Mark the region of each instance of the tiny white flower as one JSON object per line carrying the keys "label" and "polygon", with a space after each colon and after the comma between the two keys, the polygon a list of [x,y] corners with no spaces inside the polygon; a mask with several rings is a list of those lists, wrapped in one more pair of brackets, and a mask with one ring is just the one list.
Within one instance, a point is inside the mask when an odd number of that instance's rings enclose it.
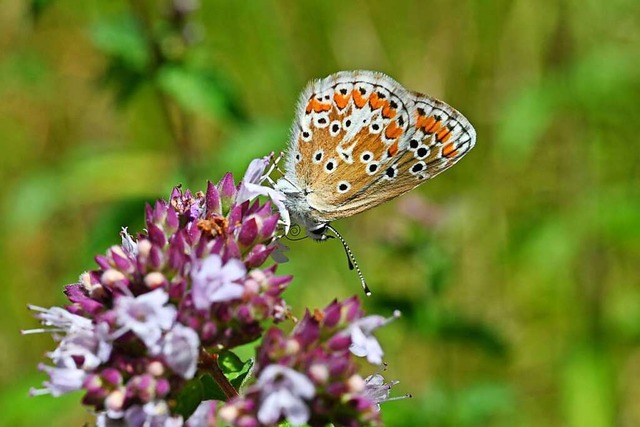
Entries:
{"label": "tiny white flower", "polygon": [[123,227],[120,233],[122,242],[121,245],[123,250],[128,254],[135,258],[138,253],[138,249],[136,241],[133,238],[128,232],[127,227]]}
{"label": "tiny white flower", "polygon": [[163,332],[171,328],[175,320],[177,314],[177,310],[173,305],[167,304],[170,296],[162,289],[155,290],[135,297],[125,296],[121,296],[116,299],[114,309],[117,315],[117,323],[123,327],[119,330],[118,335],[130,330],[142,340],[149,349],[153,352],[157,351],[156,345]]}
{"label": "tiny white flower", "polygon": [[177,322],[172,329],[163,337],[161,347],[162,345],[161,353],[164,358],[166,363],[176,372],[184,378],[188,379],[193,378],[196,371],[200,341],[196,332],[192,329]]}
{"label": "tiny white flower", "polygon": [[359,357],[366,357],[369,362],[373,364],[380,365],[382,362],[383,351],[377,339],[372,335],[374,330],[386,324],[400,316],[400,311],[395,311],[393,317],[386,319],[382,316],[374,315],[365,317],[358,320],[349,326],[346,331],[351,336],[351,342],[350,351],[355,355]]}
{"label": "tiny white flower", "polygon": [[285,366],[273,364],[266,367],[262,372],[256,385],[261,390],[263,398],[257,415],[260,422],[264,424],[275,424],[282,414],[291,425],[301,425],[306,423],[310,416],[310,410],[305,401],[311,399],[315,394],[314,385],[308,377]]}
{"label": "tiny white flower", "polygon": [[192,287],[192,297],[195,307],[200,310],[208,309],[212,303],[228,301],[234,299],[240,298],[244,292],[244,286],[234,282],[244,277],[246,273],[246,268],[240,260],[236,259],[230,259],[226,264],[222,265],[222,260],[220,256],[216,254],[212,254],[203,261],[199,263],[191,274],[193,282]]}
{"label": "tiny white flower", "polygon": [[261,195],[268,196],[277,208],[280,214],[280,219],[285,227],[285,234],[287,234],[291,223],[289,213],[284,204],[285,196],[284,194],[270,187],[260,185],[266,180],[268,180],[268,176],[271,170],[265,172],[270,162],[271,156],[267,156],[259,159],[254,159],[250,164],[240,185],[236,199],[236,203],[240,204],[248,200],[252,200]]}

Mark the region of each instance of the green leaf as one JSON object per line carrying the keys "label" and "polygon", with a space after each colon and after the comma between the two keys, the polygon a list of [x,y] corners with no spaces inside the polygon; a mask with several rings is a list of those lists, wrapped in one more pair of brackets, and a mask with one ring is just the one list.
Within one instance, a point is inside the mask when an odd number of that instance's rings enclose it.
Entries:
{"label": "green leaf", "polygon": [[175,412],[183,416],[185,420],[194,412],[200,403],[204,400],[205,394],[203,384],[197,377],[187,382],[178,395],[177,400],[177,405],[175,409]]}
{"label": "green leaf", "polygon": [[[237,390],[242,386],[253,365],[253,360],[250,359],[244,362],[236,355],[230,351],[224,351],[219,354],[218,363],[225,376],[229,381],[233,387]],[[204,388],[204,392],[205,400],[215,400],[226,401],[227,399],[221,388],[210,375],[204,373],[200,378]]]}
{"label": "green leaf", "polygon": [[226,375],[230,373],[234,373],[239,371],[243,369],[244,364],[238,356],[234,353],[230,351],[224,351],[219,354],[218,364]]}
{"label": "green leaf", "polygon": [[244,115],[239,107],[235,102],[235,98],[224,80],[218,77],[210,71],[171,64],[162,66],[158,73],[157,82],[161,89],[169,95],[181,106],[187,110],[197,113],[208,115],[218,118],[244,119]]}
{"label": "green leaf", "polygon": [[135,70],[139,71],[144,70],[149,62],[150,57],[146,42],[137,21],[130,16],[124,16],[117,19],[98,21],[91,29],[91,37],[95,45],[107,54],[120,60],[125,64]]}
{"label": "green leaf", "polygon": [[121,58],[116,57],[112,57],[108,65],[100,77],[99,82],[103,86],[107,87],[111,86],[115,93],[115,98],[117,106],[123,106],[128,103],[138,91],[146,82],[148,77],[145,73],[130,66]]}
{"label": "green leaf", "polygon": [[240,358],[234,353],[229,351],[225,351],[220,354],[219,360],[219,364],[224,373],[236,390],[243,385],[245,379],[249,373],[253,365],[253,360],[250,359],[243,363]]}
{"label": "green leaf", "polygon": [[203,387],[203,400],[213,400],[226,401],[227,399],[221,388],[219,386],[211,376],[207,374],[203,374],[199,379]]}

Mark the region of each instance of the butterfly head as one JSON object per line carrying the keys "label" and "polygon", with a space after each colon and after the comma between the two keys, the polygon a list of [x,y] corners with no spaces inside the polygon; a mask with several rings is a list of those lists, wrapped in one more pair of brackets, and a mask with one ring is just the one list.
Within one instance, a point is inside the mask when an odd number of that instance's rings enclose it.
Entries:
{"label": "butterfly head", "polygon": [[284,204],[290,214],[292,222],[301,226],[305,229],[307,236],[315,240],[325,241],[328,237],[325,233],[328,222],[321,219],[321,213],[311,206],[311,200],[313,197],[313,190],[307,187],[303,188],[299,187],[297,182],[293,181],[292,178],[285,176],[277,181],[274,188],[285,195]]}

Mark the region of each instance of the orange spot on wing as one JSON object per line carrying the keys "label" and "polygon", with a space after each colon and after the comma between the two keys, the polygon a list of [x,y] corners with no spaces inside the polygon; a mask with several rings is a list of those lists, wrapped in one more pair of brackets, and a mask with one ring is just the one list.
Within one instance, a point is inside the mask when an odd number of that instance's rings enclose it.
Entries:
{"label": "orange spot on wing", "polygon": [[385,101],[385,104],[382,111],[382,116],[385,118],[393,118],[396,114],[396,110],[391,107],[388,101]]}
{"label": "orange spot on wing", "polygon": [[457,149],[455,149],[455,145],[452,143],[448,143],[443,147],[442,151],[442,155],[449,158],[449,157],[453,157],[457,155],[459,153]]}
{"label": "orange spot on wing", "polygon": [[338,107],[339,109],[343,109],[347,106],[349,99],[349,95],[343,95],[337,92],[334,95],[334,101]]}
{"label": "orange spot on wing", "polygon": [[385,136],[389,139],[394,139],[402,135],[403,131],[397,124],[395,121],[391,121],[393,122],[390,122],[385,131]]}
{"label": "orange spot on wing", "polygon": [[441,142],[445,142],[449,139],[451,135],[451,131],[446,127],[442,127],[438,132],[436,135],[437,140]]}
{"label": "orange spot on wing", "polygon": [[427,126],[428,120],[429,118],[425,116],[421,116],[419,115],[416,122],[416,128],[421,129],[421,128],[425,128]]}
{"label": "orange spot on wing", "polygon": [[384,105],[385,101],[379,98],[377,93],[373,92],[369,99],[369,103],[372,109],[374,110],[378,109]]}
{"label": "orange spot on wing", "polygon": [[395,156],[398,152],[398,148],[399,142],[397,139],[389,148],[387,151],[387,154],[391,157]]}
{"label": "orange spot on wing", "polygon": [[331,104],[328,104],[318,103],[316,109],[314,109],[315,112],[319,112],[330,111],[332,107]]}
{"label": "orange spot on wing", "polygon": [[362,108],[367,102],[367,98],[366,98],[357,90],[353,90],[352,93],[355,105],[359,108]]}
{"label": "orange spot on wing", "polygon": [[330,111],[331,109],[331,104],[326,104],[319,102],[316,98],[312,98],[307,105],[305,111],[308,115],[312,111],[317,112]]}
{"label": "orange spot on wing", "polygon": [[433,116],[429,116],[431,117],[428,117],[426,125],[425,124],[424,130],[428,133],[433,133],[437,131],[440,127],[440,121],[435,119]]}
{"label": "orange spot on wing", "polygon": [[306,114],[312,113],[310,112],[313,111],[314,107],[314,103],[317,102],[313,97],[308,103],[305,109]]}

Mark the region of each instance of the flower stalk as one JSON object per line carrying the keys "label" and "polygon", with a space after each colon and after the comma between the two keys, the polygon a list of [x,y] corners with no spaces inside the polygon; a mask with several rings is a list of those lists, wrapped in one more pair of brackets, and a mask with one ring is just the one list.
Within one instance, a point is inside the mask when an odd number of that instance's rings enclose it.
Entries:
{"label": "flower stalk", "polygon": [[222,391],[227,399],[238,397],[238,392],[227,378],[218,363],[219,357],[217,353],[210,354],[202,347],[198,364],[198,367],[201,371],[210,375]]}

